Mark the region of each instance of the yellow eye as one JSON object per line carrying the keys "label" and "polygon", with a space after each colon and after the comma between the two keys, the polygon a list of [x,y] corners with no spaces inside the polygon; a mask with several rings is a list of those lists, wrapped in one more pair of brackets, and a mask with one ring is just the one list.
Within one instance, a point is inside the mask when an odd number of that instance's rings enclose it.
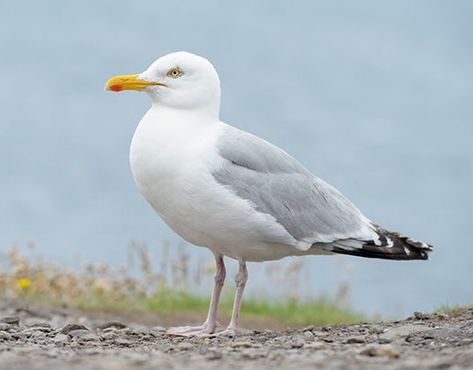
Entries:
{"label": "yellow eye", "polygon": [[171,78],[176,78],[180,77],[183,73],[181,69],[177,68],[173,68],[168,71],[167,76]]}

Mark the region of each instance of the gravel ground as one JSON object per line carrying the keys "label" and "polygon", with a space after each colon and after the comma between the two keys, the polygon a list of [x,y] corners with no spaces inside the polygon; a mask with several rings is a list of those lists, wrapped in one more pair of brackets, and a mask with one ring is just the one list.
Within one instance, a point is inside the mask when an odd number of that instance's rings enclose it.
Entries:
{"label": "gravel ground", "polygon": [[95,318],[91,315],[51,308],[28,306],[16,303],[0,303],[0,370],[47,369],[100,369],[115,370],[168,368],[173,369],[276,369],[379,369],[381,365],[385,369],[473,369],[473,308],[464,309],[450,314],[437,314],[429,315],[418,313],[403,321],[304,328],[284,331],[247,331],[234,338],[183,338],[166,336],[162,327],[140,325],[124,321],[109,321]]}

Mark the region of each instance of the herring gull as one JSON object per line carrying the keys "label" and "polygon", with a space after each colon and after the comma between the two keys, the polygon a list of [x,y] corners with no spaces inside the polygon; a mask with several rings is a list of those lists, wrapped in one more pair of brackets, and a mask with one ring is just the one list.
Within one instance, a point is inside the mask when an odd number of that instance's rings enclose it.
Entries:
{"label": "herring gull", "polygon": [[[201,326],[193,327],[189,326],[170,328],[167,334],[187,336],[233,335],[238,331],[242,296],[248,276],[246,262],[274,260],[289,256],[328,254],[344,254],[365,257],[400,260],[427,259],[430,245],[384,229],[369,219],[336,189],[312,174],[285,151],[258,137],[220,121],[220,82],[216,70],[207,59],[187,52],[176,52],[161,57],[141,74],[117,76],[107,82],[106,89],[112,91],[133,90],[146,92],[151,99],[151,107],[140,121],[132,140],[130,151],[131,170],[137,186],[151,206],[174,231],[191,244],[209,248],[215,256],[216,274],[207,318]],[[228,328],[216,333],[218,304],[225,277],[224,255],[239,262],[233,310]]]}

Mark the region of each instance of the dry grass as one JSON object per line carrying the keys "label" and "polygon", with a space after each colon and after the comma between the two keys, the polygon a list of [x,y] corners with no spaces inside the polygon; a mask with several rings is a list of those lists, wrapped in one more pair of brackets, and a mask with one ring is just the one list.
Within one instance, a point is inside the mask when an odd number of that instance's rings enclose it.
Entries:
{"label": "dry grass", "polygon": [[[207,286],[214,272],[213,263],[191,260],[184,248],[180,248],[177,255],[172,255],[168,246],[163,246],[159,265],[154,268],[146,246],[138,243],[130,244],[128,263],[115,268],[103,263],[88,263],[83,268],[76,270],[46,261],[38,253],[34,242],[29,242],[26,249],[13,246],[4,253],[3,269],[0,268],[0,297],[6,299],[19,299],[97,311],[106,310],[134,312],[157,312],[164,315],[179,312],[206,312],[208,305],[208,299],[196,293],[203,282]],[[254,320],[271,318],[284,324],[297,325],[340,323],[348,323],[362,321],[364,317],[351,311],[346,303],[350,287],[342,284],[334,298],[305,301],[300,300],[300,292],[294,289],[304,273],[304,266],[299,260],[277,270],[270,267],[266,270],[266,278],[278,284],[278,288],[287,288],[283,299],[267,299],[248,297],[244,300],[243,315],[249,315]],[[231,311],[232,297],[230,291],[225,291],[220,310],[225,316]]]}

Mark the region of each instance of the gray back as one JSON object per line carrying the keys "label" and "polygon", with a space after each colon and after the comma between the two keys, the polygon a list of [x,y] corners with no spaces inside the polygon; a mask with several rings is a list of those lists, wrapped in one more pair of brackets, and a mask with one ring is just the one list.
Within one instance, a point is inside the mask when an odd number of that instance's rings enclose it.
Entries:
{"label": "gray back", "polygon": [[366,227],[366,220],[355,206],[334,188],[313,175],[298,162],[281,149],[257,137],[227,125],[224,132],[220,137],[217,144],[219,152],[226,161],[223,166],[212,174],[218,182],[231,188],[239,196],[252,202],[258,211],[272,215],[296,240],[314,240],[314,242],[330,242],[334,240],[355,237]]}

